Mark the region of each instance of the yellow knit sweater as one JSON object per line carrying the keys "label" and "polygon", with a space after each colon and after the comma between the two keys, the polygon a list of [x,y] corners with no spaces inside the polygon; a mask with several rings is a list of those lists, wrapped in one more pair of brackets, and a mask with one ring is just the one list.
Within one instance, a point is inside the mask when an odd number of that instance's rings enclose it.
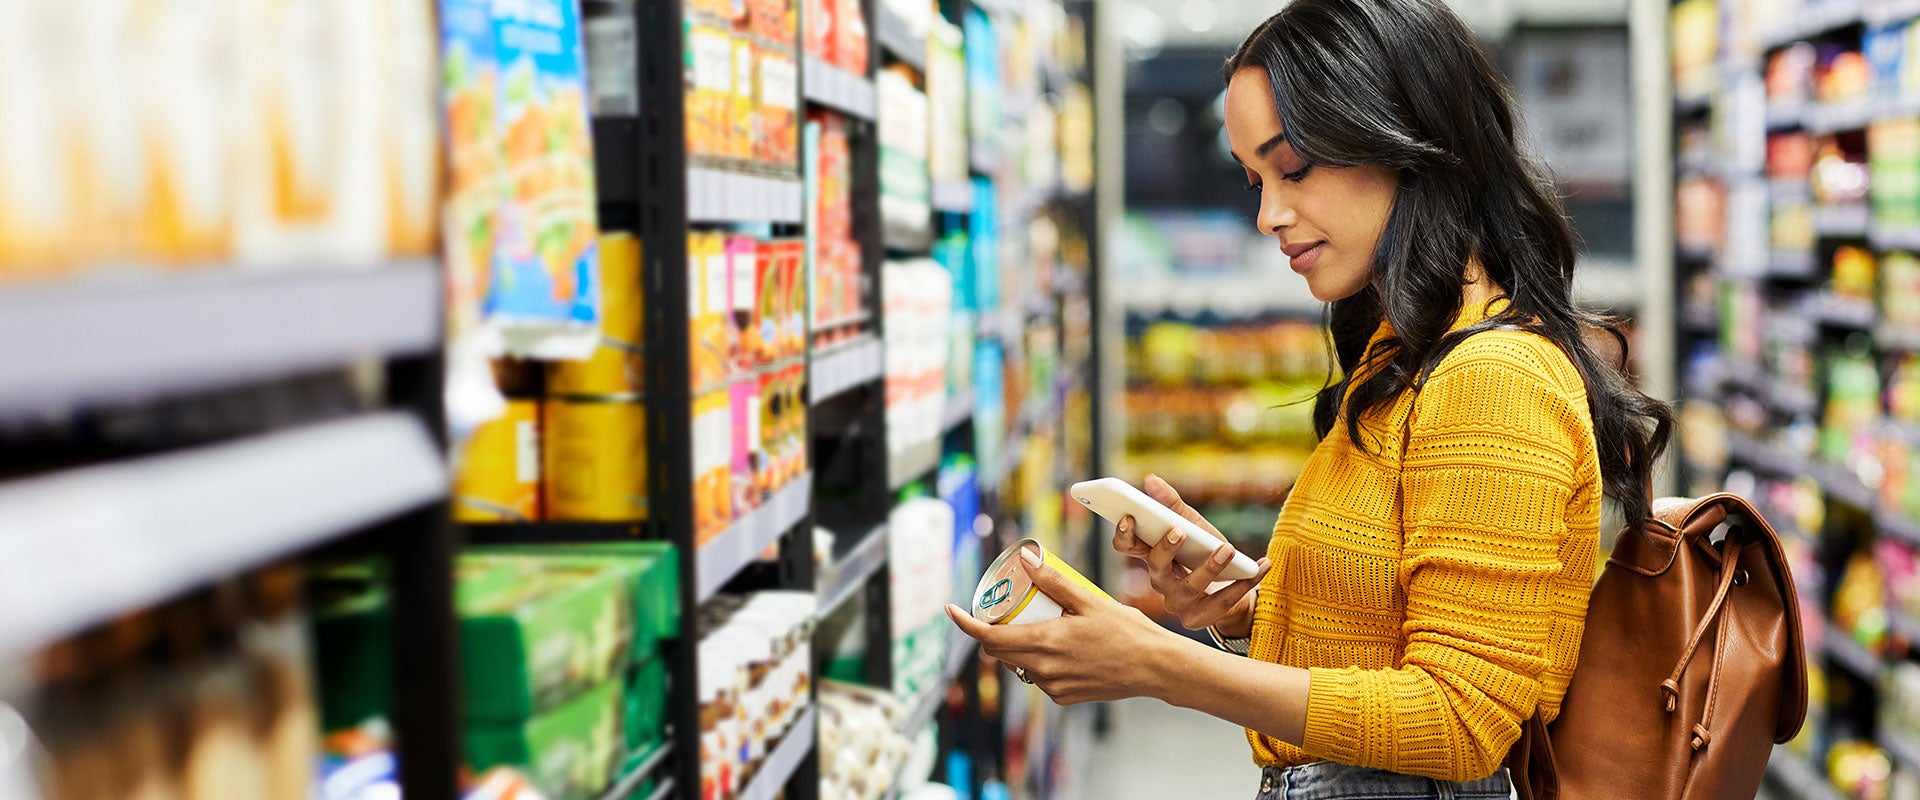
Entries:
{"label": "yellow knit sweater", "polygon": [[[1576,662],[1594,570],[1601,491],[1598,455],[1583,381],[1569,359],[1550,341],[1529,332],[1498,330],[1474,334],[1446,357],[1419,392],[1409,391],[1361,421],[1370,453],[1355,447],[1343,424],[1316,446],[1281,513],[1268,551],[1273,567],[1259,588],[1250,657],[1310,669],[1311,686],[1302,748],[1247,731],[1257,765],[1292,765],[1325,760],[1447,780],[1473,780],[1494,772],[1536,707],[1554,717]],[[1483,319],[1487,309],[1470,306],[1453,328]]]}

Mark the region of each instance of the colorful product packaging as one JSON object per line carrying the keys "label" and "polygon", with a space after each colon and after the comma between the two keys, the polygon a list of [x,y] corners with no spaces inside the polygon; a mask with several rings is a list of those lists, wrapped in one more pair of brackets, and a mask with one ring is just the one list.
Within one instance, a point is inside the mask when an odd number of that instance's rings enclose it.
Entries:
{"label": "colorful product packaging", "polygon": [[619,541],[615,542],[502,545],[468,548],[466,554],[481,559],[498,557],[532,559],[539,565],[563,568],[599,567],[615,571],[627,585],[627,597],[632,605],[632,634],[628,662],[635,665],[658,660],[661,640],[678,637],[681,618],[677,553],[672,544],[658,541]]}
{"label": "colorful product packaging", "polygon": [[729,156],[729,109],[735,81],[734,51],[730,32],[707,21],[691,16],[686,32],[684,69],[686,76],[687,149],[690,155],[716,157]]}
{"label": "colorful product packaging", "polygon": [[761,137],[762,129],[760,104],[756,93],[758,57],[756,44],[749,37],[734,35],[730,41],[733,76],[727,111],[727,143],[725,155],[748,162],[755,159],[757,143]]}
{"label": "colorful product packaging", "polygon": [[597,685],[563,705],[534,717],[510,722],[471,724],[465,730],[467,764],[477,772],[503,765],[517,767],[549,800],[589,800],[607,789],[625,752],[623,684],[618,680],[609,680]]}
{"label": "colorful product packaging", "polygon": [[620,571],[601,564],[548,563],[535,556],[497,554],[461,557],[456,565],[456,606],[459,619],[466,720],[477,722],[513,723],[558,707],[598,684],[617,676],[629,653],[633,621],[627,579]]}
{"label": "colorful product packaging", "polygon": [[726,390],[722,388],[698,393],[692,401],[692,440],[693,446],[695,530],[697,540],[703,544],[726,529],[734,517],[732,502],[732,482],[729,453],[732,444],[730,398]]}
{"label": "colorful product packaging", "polygon": [[641,251],[638,239],[630,234],[617,232],[601,235],[599,278],[602,288],[600,341],[586,360],[554,362],[548,374],[548,391],[561,395],[627,395],[645,393],[645,374],[641,264]]}
{"label": "colorful product packaging", "polygon": [[480,426],[467,441],[456,477],[453,516],[457,521],[479,523],[523,523],[541,519],[541,449],[539,401],[521,398],[508,399],[505,414]]}
{"label": "colorful product packaging", "polygon": [[549,520],[619,522],[647,520],[650,516],[646,408],[641,395],[605,395],[601,396],[560,396],[547,399],[544,405],[545,434],[544,469],[546,475],[545,510]]}
{"label": "colorful product packaging", "polygon": [[484,315],[499,326],[508,351],[543,358],[583,358],[595,343],[599,304],[597,220],[593,158],[577,5],[569,0],[528,0],[516,4],[492,4],[493,56],[500,72],[493,111],[505,162],[504,189],[493,244],[492,264],[495,275],[482,302]]}
{"label": "colorful product packaging", "polygon": [[769,49],[759,55],[756,105],[759,110],[755,154],[756,160],[772,165],[788,168],[798,167],[800,129],[799,65],[790,49]]}

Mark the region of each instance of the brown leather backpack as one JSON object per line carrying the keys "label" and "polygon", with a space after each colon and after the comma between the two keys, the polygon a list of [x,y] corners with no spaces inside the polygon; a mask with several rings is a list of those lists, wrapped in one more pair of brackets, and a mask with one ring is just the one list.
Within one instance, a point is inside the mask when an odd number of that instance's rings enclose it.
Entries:
{"label": "brown leather backpack", "polygon": [[[1521,800],[1754,798],[1773,745],[1790,740],[1800,729],[1807,711],[1806,663],[1795,588],[1775,532],[1744,499],[1725,493],[1696,499],[1666,499],[1655,504],[1653,516],[1640,531],[1623,531],[1591,596],[1579,660],[1556,719],[1549,727],[1538,714],[1529,720],[1506,762]],[[1727,535],[1717,542],[1710,537],[1725,522]]]}

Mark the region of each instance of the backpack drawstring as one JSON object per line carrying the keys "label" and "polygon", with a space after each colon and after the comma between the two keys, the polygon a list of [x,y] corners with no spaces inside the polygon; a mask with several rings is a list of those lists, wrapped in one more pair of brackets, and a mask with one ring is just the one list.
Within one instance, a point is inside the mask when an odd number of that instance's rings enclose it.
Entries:
{"label": "backpack drawstring", "polygon": [[[1670,713],[1676,711],[1679,695],[1678,681],[1683,675],[1693,655],[1708,629],[1718,620],[1724,623],[1723,609],[1739,569],[1739,564],[1743,543],[1729,540],[1721,562],[1721,575],[1716,593],[1704,617],[1690,638],[1669,678],[1661,684],[1666,710]],[[1694,725],[1691,743],[1693,749],[1698,750],[1710,743],[1711,733],[1705,721],[1710,718],[1715,699],[1719,669],[1713,669],[1710,675],[1707,690],[1707,703],[1700,722]]]}

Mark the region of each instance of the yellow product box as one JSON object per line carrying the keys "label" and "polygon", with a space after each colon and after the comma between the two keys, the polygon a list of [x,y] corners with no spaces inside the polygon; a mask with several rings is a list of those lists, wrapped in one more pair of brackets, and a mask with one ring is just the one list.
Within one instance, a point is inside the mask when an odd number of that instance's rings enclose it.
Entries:
{"label": "yellow product box", "polygon": [[527,522],[540,519],[541,471],[539,401],[527,399],[509,399],[503,415],[478,427],[466,444],[455,480],[454,519],[464,522]]}
{"label": "yellow product box", "polygon": [[736,34],[731,37],[733,78],[729,99],[727,156],[743,160],[754,160],[762,131],[761,110],[757,95],[758,75],[757,47],[750,37]]}
{"label": "yellow product box", "polygon": [[554,520],[616,522],[644,520],[650,516],[646,414],[647,408],[639,396],[574,397],[552,397],[545,402],[546,444],[545,453],[547,517]]}

